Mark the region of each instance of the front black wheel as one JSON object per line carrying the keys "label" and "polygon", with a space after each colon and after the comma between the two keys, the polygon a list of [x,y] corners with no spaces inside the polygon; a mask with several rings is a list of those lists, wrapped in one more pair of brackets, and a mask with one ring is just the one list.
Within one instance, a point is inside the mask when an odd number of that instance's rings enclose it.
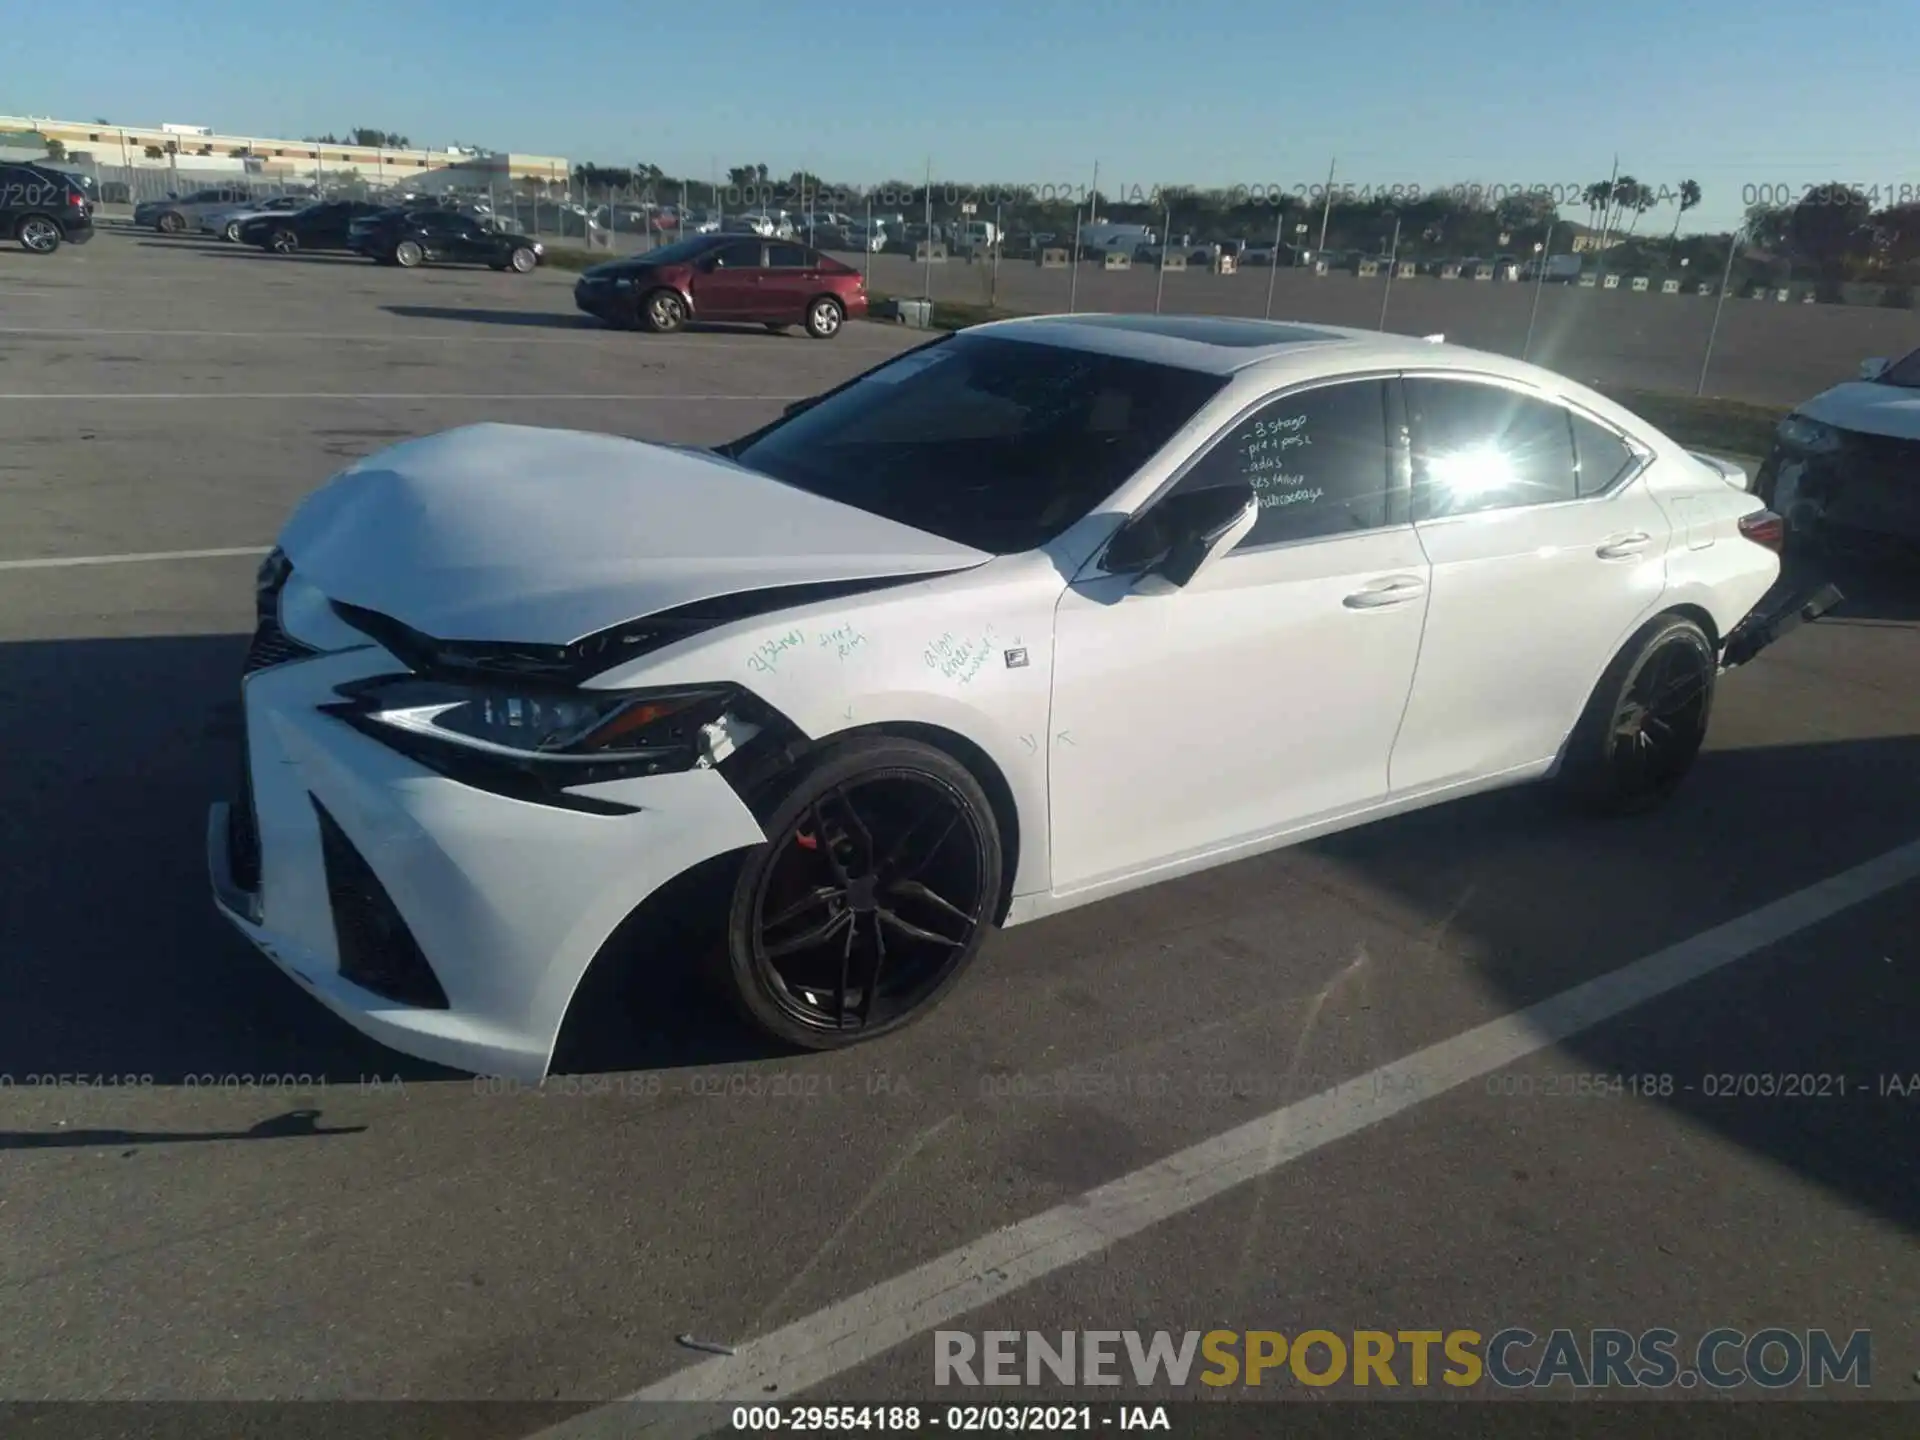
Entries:
{"label": "front black wheel", "polygon": [[1694,620],[1671,614],[1656,618],[1641,630],[1607,669],[1572,733],[1558,779],[1562,793],[1585,809],[1608,814],[1636,813],[1656,807],[1671,796],[1693,766],[1707,734],[1718,670],[1718,654],[1706,632]]}
{"label": "front black wheel", "polygon": [[756,1027],[787,1044],[814,1050],[839,1048],[898,1029],[927,1013],[955,984],[993,925],[1002,877],[1002,845],[991,806],[971,772],[944,752],[914,741],[874,737],[823,751],[766,810],[761,821],[768,841],[748,853],[736,880],[718,973],[738,1009]]}

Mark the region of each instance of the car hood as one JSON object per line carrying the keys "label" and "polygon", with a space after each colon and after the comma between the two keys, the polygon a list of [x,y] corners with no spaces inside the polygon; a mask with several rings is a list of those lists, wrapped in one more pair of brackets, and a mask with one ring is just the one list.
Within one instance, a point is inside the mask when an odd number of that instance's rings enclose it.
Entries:
{"label": "car hood", "polygon": [[597,280],[605,280],[639,274],[656,268],[656,262],[643,258],[627,258],[590,267],[581,272],[582,278]]}
{"label": "car hood", "polygon": [[983,552],[783,484],[706,452],[581,432],[487,423],[402,443],[361,460],[302,502],[279,541],[295,569],[331,598],[381,613],[438,639],[563,644],[678,605],[770,587],[902,577],[966,569],[992,558]]}
{"label": "car hood", "polygon": [[1920,439],[1920,390],[1876,382],[1856,381],[1837,386],[1796,407],[1799,413],[1837,428],[1893,438]]}

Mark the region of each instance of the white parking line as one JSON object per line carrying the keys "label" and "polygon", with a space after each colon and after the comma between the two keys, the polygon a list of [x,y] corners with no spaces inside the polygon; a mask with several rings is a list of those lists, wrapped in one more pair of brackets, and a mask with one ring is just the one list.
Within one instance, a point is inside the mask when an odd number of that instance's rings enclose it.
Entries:
{"label": "white parking line", "polygon": [[1733,964],[1920,875],[1918,840],[1646,957],[1207,1140],[1024,1221],[1000,1230],[738,1347],[736,1353],[693,1364],[627,1397],[540,1432],[534,1440],[599,1440],[603,1437],[710,1431],[713,1417],[683,1410],[633,1410],[626,1402],[786,1401],[917,1336],[1291,1162]]}
{"label": "white parking line", "polygon": [[260,546],[157,552],[142,552],[88,556],[77,556],[0,560],[0,571],[32,570],[221,558],[262,556],[268,553],[270,547]]}
{"label": "white parking line", "polygon": [[685,394],[597,394],[517,392],[503,393],[377,392],[357,393],[321,392],[59,392],[0,392],[0,401],[165,401],[414,401],[433,400],[491,402],[540,401],[571,401],[639,403],[698,402],[735,403],[791,401],[807,397],[796,395]]}
{"label": "white parking line", "polygon": [[[512,335],[474,335],[470,329],[456,333],[406,333],[263,332],[175,329],[127,329],[60,327],[0,327],[0,335],[33,336],[69,339],[96,337],[121,338],[330,341],[369,344],[586,344],[620,335],[619,331],[587,325],[575,326],[572,334],[541,334],[546,329],[565,330],[569,327],[532,324],[516,327],[533,333]],[[712,350],[770,343],[770,336],[718,331],[703,338],[677,340],[643,336],[637,343],[648,351],[664,348]],[[893,350],[889,345],[851,344],[840,347],[867,353]],[[471,323],[451,315],[441,318],[471,327]],[[738,342],[731,346],[721,343],[730,340]]]}

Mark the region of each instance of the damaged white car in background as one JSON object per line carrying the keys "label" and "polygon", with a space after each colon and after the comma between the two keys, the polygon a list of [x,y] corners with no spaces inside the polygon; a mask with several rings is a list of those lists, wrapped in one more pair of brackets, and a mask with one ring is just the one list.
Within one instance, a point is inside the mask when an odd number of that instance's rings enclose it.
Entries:
{"label": "damaged white car in background", "polygon": [[[1669,797],[1701,749],[1717,675],[1829,600],[1802,596],[1757,614],[1779,573],[1780,522],[1741,483],[1584,387],[1511,360],[1408,337],[1206,317],[1073,316],[980,326],[901,356],[713,452],[556,430],[485,424],[405,443],[361,461],[304,501],[259,573],[240,786],[209,818],[209,859],[219,908],[248,939],[347,1021],[401,1051],[473,1071],[537,1079],[589,966],[699,964],[751,1021],[783,1042],[825,1049],[889,1031],[921,1015],[952,987],[990,930],[1457,795],[1547,778],[1588,808],[1631,812]],[[622,923],[646,905],[690,916],[685,953],[622,953]]]}

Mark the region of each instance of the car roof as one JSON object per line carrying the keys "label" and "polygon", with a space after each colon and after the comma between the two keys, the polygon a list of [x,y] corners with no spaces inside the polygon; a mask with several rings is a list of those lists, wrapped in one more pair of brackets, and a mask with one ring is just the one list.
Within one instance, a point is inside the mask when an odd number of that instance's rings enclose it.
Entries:
{"label": "car roof", "polygon": [[971,327],[967,333],[1088,350],[1226,376],[1266,361],[1327,358],[1347,370],[1371,365],[1449,364],[1470,356],[1476,362],[1495,362],[1504,374],[1516,362],[1428,339],[1338,326],[1200,315],[1087,314],[1028,317]]}

